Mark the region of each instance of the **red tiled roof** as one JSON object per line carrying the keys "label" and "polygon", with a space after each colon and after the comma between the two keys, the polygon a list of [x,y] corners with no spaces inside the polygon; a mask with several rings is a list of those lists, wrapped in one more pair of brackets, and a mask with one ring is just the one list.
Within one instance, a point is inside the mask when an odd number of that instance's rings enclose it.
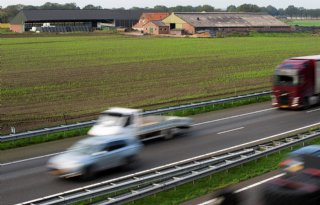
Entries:
{"label": "red tiled roof", "polygon": [[133,26],[133,28],[141,28],[147,23],[151,21],[158,21],[163,19],[167,17],[168,15],[169,17],[169,13],[163,12],[159,12],[155,13],[143,13],[140,18],[138,23]]}

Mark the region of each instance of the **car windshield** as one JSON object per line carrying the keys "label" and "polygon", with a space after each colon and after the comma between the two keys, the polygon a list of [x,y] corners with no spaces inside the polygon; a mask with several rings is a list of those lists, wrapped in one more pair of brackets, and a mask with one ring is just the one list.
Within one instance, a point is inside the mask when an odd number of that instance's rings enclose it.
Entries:
{"label": "car windshield", "polygon": [[284,85],[289,86],[298,85],[298,78],[297,76],[285,75],[274,75],[274,84],[277,85]]}
{"label": "car windshield", "polygon": [[92,144],[80,142],[77,143],[73,145],[73,146],[69,148],[69,151],[77,154],[86,155],[92,154],[99,151],[100,146],[99,146]]}
{"label": "car windshield", "polygon": [[106,126],[123,126],[125,123],[128,116],[123,115],[118,113],[102,113],[98,120],[98,123],[103,125]]}

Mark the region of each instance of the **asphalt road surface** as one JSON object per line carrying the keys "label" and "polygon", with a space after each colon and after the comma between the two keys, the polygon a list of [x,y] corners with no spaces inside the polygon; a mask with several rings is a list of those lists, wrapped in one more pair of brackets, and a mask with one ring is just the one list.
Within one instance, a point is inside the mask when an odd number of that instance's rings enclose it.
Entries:
{"label": "asphalt road surface", "polygon": [[79,138],[70,139],[42,144],[6,151],[2,151],[0,158],[2,164],[0,171],[0,201],[2,205],[13,204],[22,202],[95,183],[132,173],[152,168],[174,162],[204,154],[270,136],[301,127],[316,123],[320,121],[319,115],[320,111],[319,107],[315,107],[304,111],[294,111],[280,110],[272,108],[269,103],[261,103],[213,112],[200,115],[194,116],[195,125],[190,129],[189,134],[178,136],[170,140],[155,140],[147,143],[140,156],[140,164],[138,168],[129,171],[119,168],[106,171],[102,173],[95,179],[89,182],[82,182],[78,180],[62,180],[48,174],[46,171],[45,165],[50,155],[62,151]]}

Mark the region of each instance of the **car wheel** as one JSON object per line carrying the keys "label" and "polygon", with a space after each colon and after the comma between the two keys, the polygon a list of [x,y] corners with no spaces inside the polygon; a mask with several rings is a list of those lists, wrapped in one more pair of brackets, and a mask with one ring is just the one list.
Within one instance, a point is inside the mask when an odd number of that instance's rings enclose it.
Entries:
{"label": "car wheel", "polygon": [[269,183],[264,186],[263,192],[263,196],[265,204],[266,205],[283,205],[284,203],[287,205],[297,205],[306,204],[311,205],[316,204],[314,200],[317,200],[316,197],[319,193],[317,192],[310,193],[298,188],[296,189],[292,189],[280,186],[275,184]]}
{"label": "car wheel", "polygon": [[123,166],[125,169],[130,170],[131,170],[137,167],[138,165],[138,157],[135,155],[133,155],[125,158],[125,162]]}
{"label": "car wheel", "polygon": [[169,129],[165,130],[163,136],[165,137],[163,138],[167,140],[172,139],[174,134],[173,135],[173,130],[172,129]]}
{"label": "car wheel", "polygon": [[85,168],[84,171],[82,175],[82,179],[85,180],[91,180],[95,175],[94,167],[93,166],[89,166]]}

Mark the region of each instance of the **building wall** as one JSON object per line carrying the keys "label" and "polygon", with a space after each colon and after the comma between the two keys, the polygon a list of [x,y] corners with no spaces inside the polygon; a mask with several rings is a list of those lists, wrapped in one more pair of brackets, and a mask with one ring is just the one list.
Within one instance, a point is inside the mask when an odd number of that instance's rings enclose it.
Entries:
{"label": "building wall", "polygon": [[160,26],[159,29],[159,34],[169,34],[170,28],[169,30],[169,26]]}
{"label": "building wall", "polygon": [[150,22],[146,24],[143,26],[143,33],[148,34],[152,34],[157,35],[159,34],[159,30],[158,26]]}
{"label": "building wall", "polygon": [[14,32],[21,33],[25,32],[24,31],[24,25],[18,24],[11,24],[10,26],[10,30]]}
{"label": "building wall", "polygon": [[184,25],[183,23],[183,28],[187,34],[194,34],[196,29],[195,28],[195,27],[187,23],[185,23]]}
{"label": "building wall", "polygon": [[158,26],[155,24],[151,22],[148,23],[143,26],[143,33],[150,34],[158,35],[161,34],[168,34],[169,32],[169,26]]}
{"label": "building wall", "polygon": [[[188,22],[183,21],[182,19],[178,17],[173,13],[161,21],[163,22],[167,25],[169,25],[174,24],[175,26],[174,30],[175,29],[183,29],[183,25],[187,23]],[[172,29],[171,26],[170,29]]]}

